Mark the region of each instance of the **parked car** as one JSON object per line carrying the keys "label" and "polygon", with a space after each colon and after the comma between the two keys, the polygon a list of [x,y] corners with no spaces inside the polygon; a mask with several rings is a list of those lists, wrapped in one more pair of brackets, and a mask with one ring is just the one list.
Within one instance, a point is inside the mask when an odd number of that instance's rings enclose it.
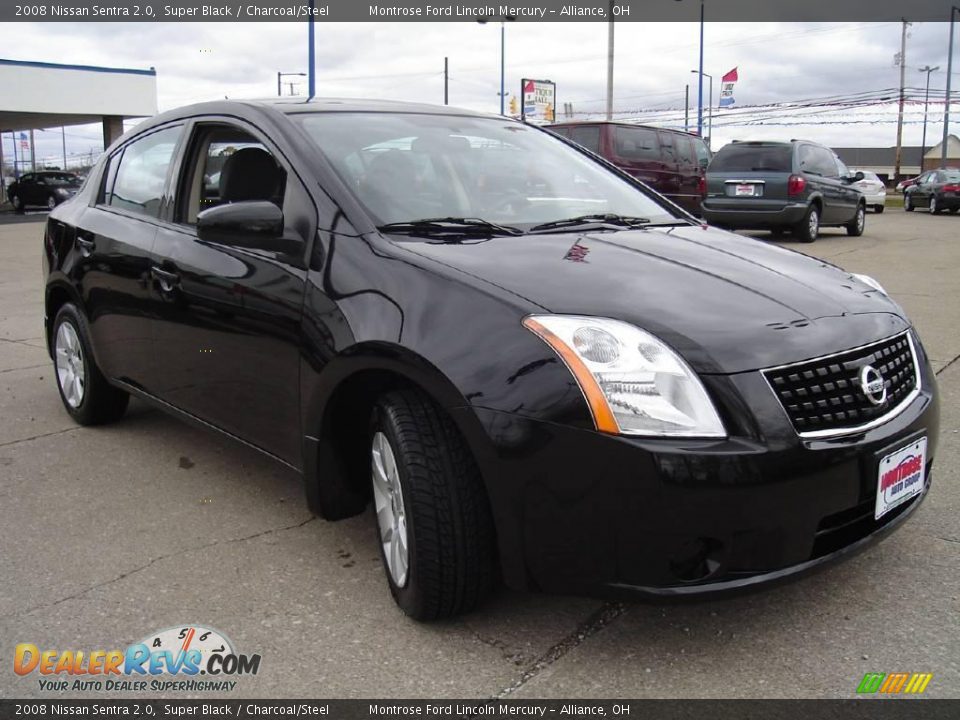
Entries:
{"label": "parked car", "polygon": [[700,206],[705,190],[705,171],[710,159],[710,153],[700,136],[680,131],[618,122],[579,122],[550,124],[549,130],[568,138],[607,160],[620,169],[643,182],[694,215],[700,215]]}
{"label": "parked car", "polygon": [[82,179],[71,173],[56,171],[31,172],[23,175],[8,186],[7,195],[16,212],[23,212],[28,206],[38,206],[45,207],[51,210],[61,203],[75,195],[82,183]]}
{"label": "parked car", "polygon": [[852,183],[863,195],[867,206],[871,208],[877,213],[881,213],[885,210],[886,194],[886,186],[876,173],[868,170],[860,170],[856,168],[852,168],[849,170],[855,174],[859,172],[863,174],[863,179]]}
{"label": "parked car", "polygon": [[[453,615],[480,604],[500,576],[514,589],[605,595],[687,596],[744,589],[793,577],[858,550],[903,523],[925,498],[937,446],[939,414],[936,382],[926,352],[904,311],[875,280],[795,252],[705,226],[650,189],[540,127],[452,108],[378,101],[298,99],[202,103],[158,115],[125,134],[104,153],[78,196],[49,214],[43,241],[46,336],[64,409],[80,425],[119,420],[132,394],[202,428],[220,430],[303,474],[309,508],[329,520],[359,514],[369,505],[389,590],[403,611],[423,620]],[[206,196],[210,164],[230,146],[239,148],[223,160],[215,200]]]}
{"label": "parked car", "polygon": [[814,242],[822,226],[844,226],[850,236],[859,236],[864,232],[866,199],[853,184],[864,179],[862,173],[852,174],[830,148],[808,141],[792,140],[788,142],[757,141],[729,143],[716,153],[707,171],[707,195],[703,204],[703,216],[709,223],[728,229],[768,229],[777,234],[789,230],[801,242]]}
{"label": "parked car", "polygon": [[916,183],[917,178],[915,177],[913,178],[905,179],[896,184],[895,190],[898,192],[905,192],[906,188],[911,186]]}
{"label": "parked car", "polygon": [[945,210],[955,213],[960,209],[960,169],[952,168],[942,168],[924,173],[917,178],[916,183],[905,190],[904,199],[904,209],[909,212],[917,208],[928,208],[931,214],[937,214]]}

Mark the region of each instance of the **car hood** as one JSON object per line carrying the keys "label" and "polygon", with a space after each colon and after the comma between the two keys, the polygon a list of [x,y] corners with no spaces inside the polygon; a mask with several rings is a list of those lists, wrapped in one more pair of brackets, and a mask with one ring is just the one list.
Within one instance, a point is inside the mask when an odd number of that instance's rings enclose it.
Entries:
{"label": "car hood", "polygon": [[405,240],[402,244],[408,249],[528,301],[532,311],[617,318],[652,332],[680,352],[693,367],[702,373],[733,373],[780,365],[844,350],[887,337],[910,327],[900,307],[889,298],[829,263],[757,240],[708,227],[693,225],[598,233],[563,233],[495,238],[478,242],[444,243]]}

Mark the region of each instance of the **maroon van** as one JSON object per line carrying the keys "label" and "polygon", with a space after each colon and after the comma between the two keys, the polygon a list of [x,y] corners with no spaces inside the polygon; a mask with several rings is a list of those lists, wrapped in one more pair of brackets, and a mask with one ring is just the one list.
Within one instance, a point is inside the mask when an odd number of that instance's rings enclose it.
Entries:
{"label": "maroon van", "polygon": [[706,191],[705,174],[710,158],[710,153],[703,140],[696,135],[680,131],[620,122],[596,121],[586,122],[559,123],[548,126],[550,130],[564,136],[601,156],[690,212],[699,215],[701,201]]}

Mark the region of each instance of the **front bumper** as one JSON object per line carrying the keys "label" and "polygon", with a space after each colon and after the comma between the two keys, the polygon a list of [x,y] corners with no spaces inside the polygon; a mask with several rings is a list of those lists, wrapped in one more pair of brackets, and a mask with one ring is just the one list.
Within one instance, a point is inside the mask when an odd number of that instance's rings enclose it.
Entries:
{"label": "front bumper", "polygon": [[861,549],[901,524],[925,498],[925,492],[876,521],[874,511],[879,459],[920,434],[928,438],[927,482],[929,486],[939,427],[939,410],[934,378],[924,359],[922,393],[902,413],[881,426],[858,435],[826,440],[799,439],[760,373],[705,377],[713,395],[744,398],[759,422],[749,419],[727,422],[732,437],[721,441],[648,440],[613,436],[490,410],[473,409],[493,443],[477,454],[488,487],[500,545],[502,570],[507,584],[515,588],[607,597],[641,596],[678,597],[739,591],[796,576]]}

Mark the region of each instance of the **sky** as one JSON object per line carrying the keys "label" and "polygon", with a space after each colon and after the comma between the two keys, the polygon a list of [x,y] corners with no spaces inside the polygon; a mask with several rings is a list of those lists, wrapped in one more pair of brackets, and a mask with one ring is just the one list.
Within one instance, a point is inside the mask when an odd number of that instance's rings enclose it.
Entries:
{"label": "sky", "polygon": [[[4,41],[0,56],[8,59],[156,69],[160,110],[209,99],[275,96],[277,72],[305,72],[307,31],[305,23],[238,23],[0,23]],[[443,57],[450,58],[450,105],[493,112],[499,111],[500,29],[496,23],[317,23],[317,95],[380,98],[443,103]],[[719,97],[721,75],[737,66],[736,107],[860,93],[898,87],[900,73],[893,60],[900,43],[900,23],[706,23],[704,72],[714,75],[714,104]],[[616,119],[638,118],[683,128],[684,86],[690,82],[691,120],[696,123],[698,24],[625,22],[616,24],[614,106]],[[585,119],[605,108],[607,23],[514,22],[506,25],[506,85],[508,94],[517,94],[521,77],[549,78],[557,84],[557,104],[572,103],[576,118]],[[726,111],[714,111],[714,149],[731,140],[804,137],[834,146],[893,146],[896,141],[896,105],[808,114],[780,113],[773,120],[794,125],[745,125]],[[906,87],[923,88],[926,75],[918,70],[924,65],[941,66],[931,77],[932,97],[940,90],[939,102],[930,102],[928,145],[934,145],[941,135],[948,35],[946,22],[911,25],[906,54]],[[100,151],[100,126],[81,126],[66,129],[68,154]],[[909,103],[905,112],[904,145],[921,145],[923,103]],[[60,156],[60,131],[36,132],[38,158]],[[954,65],[953,87],[960,91],[960,61]],[[298,95],[306,93],[305,78],[294,78]]]}

